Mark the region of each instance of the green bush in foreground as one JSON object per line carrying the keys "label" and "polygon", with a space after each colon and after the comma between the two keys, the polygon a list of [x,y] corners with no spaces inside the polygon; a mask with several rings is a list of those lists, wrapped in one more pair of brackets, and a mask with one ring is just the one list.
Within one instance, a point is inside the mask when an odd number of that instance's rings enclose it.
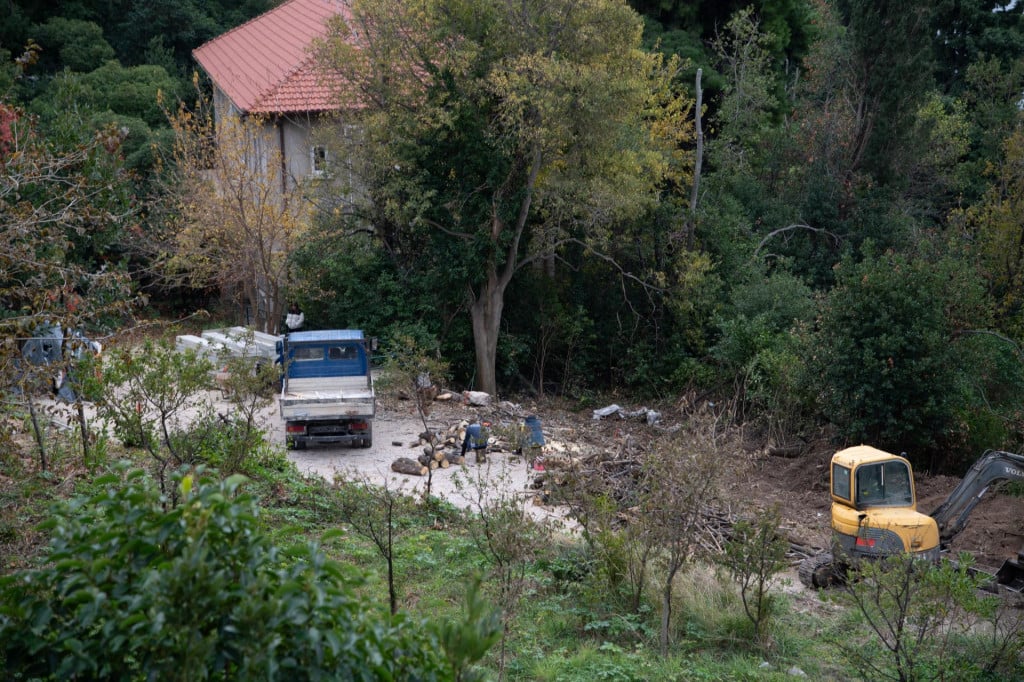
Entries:
{"label": "green bush in foreground", "polygon": [[432,634],[440,630],[374,611],[355,597],[355,580],[311,546],[280,552],[258,531],[256,502],[238,490],[244,479],[237,475],[222,481],[179,476],[178,490],[182,503],[168,510],[153,481],[141,472],[122,469],[95,483],[103,491],[56,509],[49,526],[53,535],[47,565],[0,578],[0,677],[55,679],[260,679],[433,680],[452,679],[452,668]]}

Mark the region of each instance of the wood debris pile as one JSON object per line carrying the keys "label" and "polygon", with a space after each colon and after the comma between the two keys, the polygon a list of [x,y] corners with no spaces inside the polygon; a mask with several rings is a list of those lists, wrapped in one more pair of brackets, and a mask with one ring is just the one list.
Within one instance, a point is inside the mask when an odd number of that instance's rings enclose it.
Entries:
{"label": "wood debris pile", "polygon": [[[680,426],[667,427],[648,418],[649,410],[628,412],[618,409],[602,428],[581,429],[548,425],[545,429],[543,447],[529,446],[522,409],[508,402],[489,401],[477,395],[463,397],[462,404],[479,409],[475,415],[489,432],[487,455],[521,458],[529,471],[527,486],[533,495],[533,503],[544,506],[567,506],[574,512],[580,509],[581,501],[600,495],[613,501],[618,509],[616,516],[623,526],[635,522],[643,484],[643,463],[651,454],[651,447],[657,436],[675,432]],[[409,446],[417,454],[396,459],[392,464],[392,470],[408,475],[426,476],[432,471],[465,464],[462,448],[469,419],[457,419],[421,433]],[[710,507],[703,510],[698,530],[699,544],[709,552],[721,552],[736,523],[744,519],[730,510]],[[790,561],[795,564],[822,549],[796,541],[783,526],[778,533],[788,541]],[[452,399],[451,392],[439,392],[439,399]]]}
{"label": "wood debris pile", "polygon": [[[392,462],[391,469],[396,472],[409,475],[426,476],[430,470],[447,469],[454,465],[464,465],[466,459],[462,454],[462,447],[469,421],[460,420],[438,430],[422,432],[409,448],[422,450],[415,458],[401,457]],[[513,452],[519,455],[516,444],[500,433],[489,432],[487,452]],[[490,429],[491,423],[487,420],[484,427]]]}

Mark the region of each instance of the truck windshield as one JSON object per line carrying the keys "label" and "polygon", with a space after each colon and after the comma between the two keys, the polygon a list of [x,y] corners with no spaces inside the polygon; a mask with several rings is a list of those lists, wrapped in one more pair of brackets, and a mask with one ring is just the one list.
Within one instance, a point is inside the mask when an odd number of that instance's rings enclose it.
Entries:
{"label": "truck windshield", "polygon": [[856,477],[857,504],[871,506],[903,506],[911,504],[913,499],[909,469],[903,461],[889,461],[860,466],[857,471]]}

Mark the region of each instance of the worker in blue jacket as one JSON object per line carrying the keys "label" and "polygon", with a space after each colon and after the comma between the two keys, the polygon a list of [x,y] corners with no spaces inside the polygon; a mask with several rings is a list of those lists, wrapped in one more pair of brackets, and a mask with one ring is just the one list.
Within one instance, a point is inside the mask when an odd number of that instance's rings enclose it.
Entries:
{"label": "worker in blue jacket", "polygon": [[466,428],[465,435],[462,446],[462,457],[464,458],[468,450],[473,450],[476,455],[476,461],[478,464],[487,461],[485,456],[489,435],[483,425],[475,418]]}

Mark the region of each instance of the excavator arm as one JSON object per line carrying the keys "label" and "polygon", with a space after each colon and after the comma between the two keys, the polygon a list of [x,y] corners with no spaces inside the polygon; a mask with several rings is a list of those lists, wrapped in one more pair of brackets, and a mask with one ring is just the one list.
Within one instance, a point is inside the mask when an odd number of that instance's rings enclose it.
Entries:
{"label": "excavator arm", "polygon": [[964,529],[971,512],[985,494],[992,483],[1001,480],[1013,480],[1024,481],[1024,455],[992,450],[985,452],[971,468],[956,488],[941,505],[930,514],[937,522],[941,543],[945,545]]}

